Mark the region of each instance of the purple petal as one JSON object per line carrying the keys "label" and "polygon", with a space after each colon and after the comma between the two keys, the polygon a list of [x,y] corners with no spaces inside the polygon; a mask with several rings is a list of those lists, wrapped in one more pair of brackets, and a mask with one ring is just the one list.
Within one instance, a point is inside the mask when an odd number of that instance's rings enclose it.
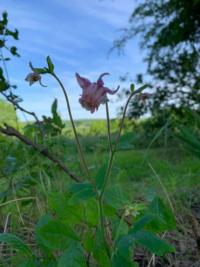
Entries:
{"label": "purple petal", "polygon": [[86,95],[91,95],[95,93],[97,89],[98,88],[96,83],[91,83],[88,87],[84,89],[83,94]]}
{"label": "purple petal", "polygon": [[30,75],[29,73],[25,79],[25,81],[29,81],[29,83],[32,79],[33,81],[33,73],[30,73]]}
{"label": "purple petal", "polygon": [[116,94],[120,87],[119,85],[116,90],[113,91],[106,87],[103,87],[106,93],[108,93],[112,95]]}
{"label": "purple petal", "polygon": [[44,86],[41,82],[41,78],[40,76],[39,82],[42,87],[46,87],[48,86]]}
{"label": "purple petal", "polygon": [[91,83],[88,79],[81,77],[77,72],[75,75],[78,83],[82,89],[87,89],[87,88]]}
{"label": "purple petal", "polygon": [[102,79],[102,77],[106,75],[111,75],[108,73],[103,73],[103,75],[102,73],[97,81],[98,87],[100,87],[98,88],[103,87],[104,83]]}

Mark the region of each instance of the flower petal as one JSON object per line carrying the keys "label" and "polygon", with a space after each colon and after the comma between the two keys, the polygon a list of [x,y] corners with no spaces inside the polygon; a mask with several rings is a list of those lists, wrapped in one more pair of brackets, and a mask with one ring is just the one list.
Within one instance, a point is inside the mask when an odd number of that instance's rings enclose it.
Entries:
{"label": "flower petal", "polygon": [[81,77],[77,72],[75,75],[78,83],[83,90],[87,89],[87,88],[91,83],[88,79]]}
{"label": "flower petal", "polygon": [[29,73],[25,79],[25,81],[29,81],[29,82],[33,80],[33,73]]}
{"label": "flower petal", "polygon": [[103,87],[104,83],[102,79],[102,77],[106,75],[111,75],[108,73],[103,73],[103,75],[102,73],[97,81],[98,87],[100,87],[98,88]]}
{"label": "flower petal", "polygon": [[42,87],[46,87],[48,86],[44,86],[41,82],[41,78],[40,76],[39,82]]}
{"label": "flower petal", "polygon": [[113,91],[106,87],[103,87],[106,93],[108,93],[112,95],[116,94],[120,87],[119,85],[116,90]]}

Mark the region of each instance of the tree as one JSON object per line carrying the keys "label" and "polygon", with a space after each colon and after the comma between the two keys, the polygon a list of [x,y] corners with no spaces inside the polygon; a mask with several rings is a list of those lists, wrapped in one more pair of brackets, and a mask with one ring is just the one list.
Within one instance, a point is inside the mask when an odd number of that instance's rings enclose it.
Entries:
{"label": "tree", "polygon": [[[150,102],[149,109],[152,112],[163,107],[171,107],[184,105],[187,106],[193,106],[200,102],[200,77],[199,73],[200,69],[200,46],[199,42],[200,38],[200,0],[147,0],[137,6],[130,17],[130,28],[124,30],[123,36],[118,40],[114,40],[114,45],[112,49],[116,48],[120,51],[123,50],[128,40],[139,34],[141,37],[140,49],[147,49],[147,55],[144,61],[148,63],[147,74],[151,75],[154,81],[155,93],[154,99]],[[142,103],[133,103],[129,110],[129,117],[138,117],[144,113],[145,108],[142,107]],[[137,82],[143,83],[143,74],[137,74]],[[126,89],[124,93],[129,93]],[[151,88],[154,85],[150,84]]]}

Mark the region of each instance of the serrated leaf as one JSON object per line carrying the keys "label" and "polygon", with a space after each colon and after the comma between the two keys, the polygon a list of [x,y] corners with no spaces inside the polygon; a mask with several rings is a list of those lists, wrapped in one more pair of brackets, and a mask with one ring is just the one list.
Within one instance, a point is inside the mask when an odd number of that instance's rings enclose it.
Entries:
{"label": "serrated leaf", "polygon": [[60,221],[68,225],[74,225],[83,221],[83,205],[80,203],[76,205],[70,206],[69,207],[68,202],[71,197],[71,195],[59,193],[53,193],[49,194],[49,203],[50,207],[56,214]]}
{"label": "serrated leaf", "polygon": [[76,243],[71,245],[62,255],[59,261],[58,266],[59,267],[87,267],[85,259],[84,252],[80,243],[76,242]]}
{"label": "serrated leaf", "polygon": [[104,197],[107,203],[116,209],[117,209],[121,208],[119,207],[130,202],[130,198],[126,191],[125,190],[118,186],[113,186],[115,187],[110,187],[106,188],[104,195]]}
{"label": "serrated leaf", "polygon": [[164,204],[162,200],[157,196],[153,199],[153,200],[148,209],[148,212],[156,215],[155,219],[154,219],[149,223],[146,225],[145,229],[148,230],[152,231],[156,233],[161,233],[165,231],[166,230],[171,230],[175,228],[176,224],[174,216],[170,208]]}
{"label": "serrated leaf", "polygon": [[48,66],[49,69],[51,73],[53,73],[54,67],[54,66],[49,56],[46,58],[46,59]]}
{"label": "serrated leaf", "polygon": [[94,183],[97,189],[97,190],[101,190],[104,182],[107,170],[108,164],[106,163],[102,165],[99,169],[94,179]]}
{"label": "serrated leaf", "polygon": [[83,243],[83,247],[89,252],[92,252],[94,248],[95,242],[95,241],[92,237],[90,233],[87,233]]}
{"label": "serrated leaf", "polygon": [[148,231],[138,231],[134,233],[133,233],[130,235],[128,235],[133,237],[133,241],[149,250],[149,252],[153,253],[159,256],[161,256],[165,253],[170,253],[175,252],[175,248],[161,239],[156,236],[152,233]]}
{"label": "serrated leaf", "polygon": [[49,221],[48,223],[41,227],[40,231],[40,235],[42,238],[45,246],[51,249],[52,250],[61,250],[65,249],[69,247],[71,243],[74,243],[74,241],[78,241],[78,236],[76,232],[71,228],[58,221],[54,220],[53,221]]}
{"label": "serrated leaf", "polygon": [[30,250],[26,244],[22,240],[15,236],[11,234],[3,233],[1,233],[0,236],[0,242],[2,242],[12,246],[12,247],[25,253],[31,256],[32,256],[32,254]]}
{"label": "serrated leaf", "polygon": [[84,189],[88,188],[92,189],[92,187],[91,183],[75,183],[70,185],[67,187],[67,191],[68,190],[73,193],[76,193]]}
{"label": "serrated leaf", "polygon": [[91,223],[93,226],[97,226],[99,219],[99,210],[97,201],[93,199],[91,199],[87,201],[85,210],[85,214],[87,222]]}
{"label": "serrated leaf", "polygon": [[53,220],[52,218],[46,215],[42,215],[36,225],[35,230],[35,239],[38,247],[44,251],[44,252],[49,253],[51,252],[51,248],[50,250],[49,247],[44,244],[45,242],[42,237],[40,233],[40,230],[44,225]]}
{"label": "serrated leaf", "polygon": [[76,193],[69,199],[68,204],[69,205],[74,205],[82,201],[84,201],[88,200],[97,196],[97,193],[94,192],[93,189],[85,188],[87,189],[84,189]]}

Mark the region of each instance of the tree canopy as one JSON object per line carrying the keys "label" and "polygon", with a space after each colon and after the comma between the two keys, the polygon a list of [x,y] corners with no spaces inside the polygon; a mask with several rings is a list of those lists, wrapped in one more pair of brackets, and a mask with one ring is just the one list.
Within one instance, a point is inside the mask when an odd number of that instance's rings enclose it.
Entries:
{"label": "tree canopy", "polygon": [[[119,51],[123,50],[127,42],[135,36],[139,34],[141,38],[140,47],[142,50],[147,49],[147,55],[144,59],[147,64],[147,72],[153,79],[150,86],[154,88],[155,92],[155,97],[150,103],[149,108],[152,112],[163,107],[168,107],[184,105],[187,106],[193,106],[200,102],[200,77],[199,73],[200,69],[200,59],[199,55],[200,49],[200,0],[146,0],[138,5],[133,12],[130,18],[130,27],[123,30],[123,36],[118,40],[115,39],[113,49],[118,47]],[[129,110],[129,117],[138,117],[144,113],[144,108],[142,108],[142,103],[133,103]],[[143,83],[143,74],[137,74],[137,82]]]}

